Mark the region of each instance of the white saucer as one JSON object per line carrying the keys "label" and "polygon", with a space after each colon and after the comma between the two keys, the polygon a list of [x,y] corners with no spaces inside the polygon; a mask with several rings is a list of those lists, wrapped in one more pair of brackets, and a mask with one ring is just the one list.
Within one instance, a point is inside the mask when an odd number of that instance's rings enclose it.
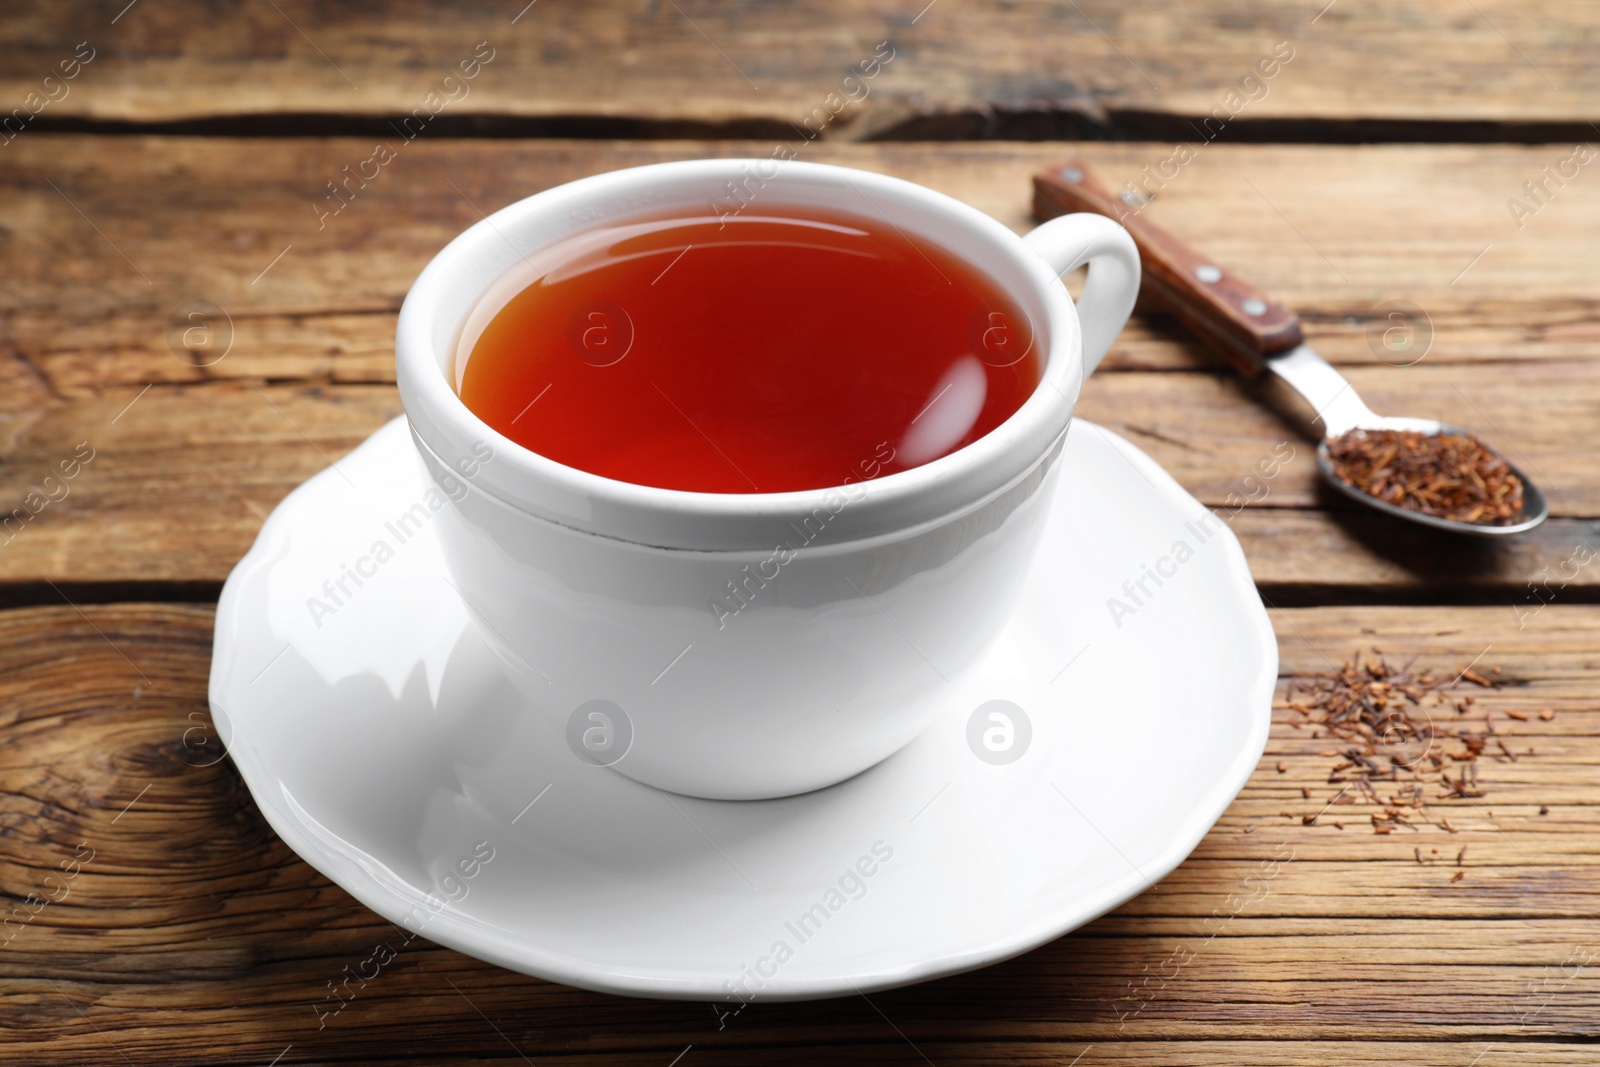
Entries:
{"label": "white saucer", "polygon": [[[1172,870],[1196,845],[1245,783],[1264,749],[1278,659],[1274,635],[1233,534],[1134,446],[1083,420],[1074,421],[1046,546],[1017,616],[973,679],[951,685],[948,714],[903,751],[853,780],[803,796],[756,802],[702,801],[664,793],[574,757],[560,724],[527,710],[504,680],[443,572],[430,526],[398,543],[386,523],[410,509],[428,484],[401,418],[286,498],[227,582],[219,603],[209,699],[222,738],[270,825],[306,860],[383,917],[475,957],[554,981],[612,993],[668,998],[772,1001],[868,992],[977,968],[1025,952],[1117,906]],[[979,706],[998,699],[1022,708],[1032,736],[1013,763],[986,762]],[[394,551],[329,613],[307,606],[381,539]]]}

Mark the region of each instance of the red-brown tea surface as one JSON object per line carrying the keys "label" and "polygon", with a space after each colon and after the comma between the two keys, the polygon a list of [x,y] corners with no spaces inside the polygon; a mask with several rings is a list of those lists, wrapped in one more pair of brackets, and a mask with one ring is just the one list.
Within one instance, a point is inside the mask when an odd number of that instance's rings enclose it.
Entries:
{"label": "red-brown tea surface", "polygon": [[577,234],[539,253],[528,268],[529,284],[509,299],[471,344],[459,373],[460,396],[488,425],[535,452],[584,471],[642,485],[721,493],[779,492],[836,486],[918,466],[979,439],[1016,411],[1037,385],[1041,363],[1030,325],[992,280],[926,240],[913,241],[879,219],[811,212],[800,218],[757,203],[739,217],[663,218]]}

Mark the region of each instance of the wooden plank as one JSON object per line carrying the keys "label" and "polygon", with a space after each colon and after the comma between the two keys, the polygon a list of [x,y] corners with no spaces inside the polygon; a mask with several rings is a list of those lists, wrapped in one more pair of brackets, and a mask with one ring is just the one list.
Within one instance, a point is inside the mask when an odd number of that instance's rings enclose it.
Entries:
{"label": "wooden plank", "polygon": [[[4,453],[0,477],[13,521],[0,532],[0,571],[16,582],[115,583],[166,581],[213,583],[208,596],[247,549],[261,523],[289,489],[342,456],[402,409],[393,386],[258,386],[234,382],[210,389],[153,387],[147,392],[126,390],[92,399],[52,403],[33,416],[19,447]],[[75,476],[61,476],[76,461]]]}
{"label": "wooden plank", "polygon": [[[39,512],[0,530],[0,589],[11,602],[56,602],[44,580],[74,587],[74,597],[160,595],[156,583],[191,583],[181,595],[210,597],[250,544],[266,515],[294,487],[341,456],[402,409],[390,385],[220,383],[128,389],[66,400],[38,400],[13,423],[10,440],[0,444],[0,501]],[[1247,395],[1238,382],[1203,374],[1126,373],[1092,378],[1080,407],[1083,414],[1121,432],[1164,464],[1188,490],[1225,517],[1244,545],[1255,578],[1270,602],[1299,604],[1332,600],[1411,601],[1442,597],[1499,603],[1510,622],[1548,603],[1593,600],[1600,591],[1600,528],[1590,519],[1555,519],[1528,535],[1498,543],[1436,536],[1353,506],[1316,483],[1310,443]],[[1579,364],[1535,364],[1519,391],[1497,389],[1498,369],[1473,367],[1438,368],[1444,380],[1457,383],[1549,478],[1545,484],[1558,511],[1590,513],[1600,497],[1600,473],[1584,459],[1583,417],[1549,420],[1533,409],[1541,399],[1568,411],[1600,400],[1600,383],[1593,374],[1564,375]],[[1461,394],[1442,386],[1408,393],[1424,415],[1423,398],[1442,397],[1468,423],[1476,413]],[[61,500],[43,503],[47,476],[87,448],[94,457],[54,490]],[[1288,457],[1272,478],[1262,478],[1258,462]],[[1536,390],[1537,370],[1552,372],[1555,385]]]}
{"label": "wooden plank", "polygon": [[[115,386],[234,377],[391,381],[393,315],[415,275],[435,251],[480,215],[546,187],[592,173],[667,159],[771,153],[772,144],[427,141],[399,145],[397,157],[332,218],[324,184],[372,155],[372,140],[252,140],[56,137],[19,139],[0,156],[0,180],[16,192],[0,208],[11,239],[0,244],[0,265],[10,282],[0,297],[9,351],[64,396]],[[1424,350],[1423,364],[1592,360],[1600,350],[1600,309],[1588,253],[1600,236],[1600,199],[1576,181],[1517,229],[1505,202],[1560,155],[1549,147],[1218,147],[1198,155],[1148,209],[1162,224],[1301,311],[1313,343],[1333,362],[1399,371]],[[1111,183],[1131,180],[1172,151],[1166,145],[817,146],[802,157],[893,173],[962,198],[1021,232],[1029,228],[1030,173],[1072,155],[1083,155]],[[1194,369],[1220,366],[1178,334],[1169,319],[1137,320],[1113,354],[1107,369]],[[231,316],[231,347],[221,361],[202,368],[175,357],[167,335],[180,307],[193,300],[210,301]],[[1418,347],[1396,355],[1381,344],[1396,300],[1415,305]]]}
{"label": "wooden plank", "polygon": [[[993,969],[896,992],[806,1005],[760,1005],[721,1021],[707,1005],[636,1001],[583,993],[506,972],[417,940],[335,1016],[317,1015],[332,983],[395,932],[295,857],[269,831],[206,725],[211,609],[194,605],[128,605],[15,609],[0,614],[0,887],[17,909],[83,841],[95,850],[61,899],[14,923],[0,957],[0,990],[15,1022],[0,1042],[8,1059],[49,1065],[113,1060],[113,1047],[132,1063],[331,1062],[518,1062],[524,1057],[666,1063],[689,1046],[705,1061],[795,1062],[802,1052],[846,1061],[1069,1062],[1093,1044],[1083,1063],[1372,1063],[1401,1054],[1418,1063],[1582,1063],[1600,1029],[1600,989],[1591,976],[1600,944],[1593,903],[1599,889],[1600,711],[1595,704],[1600,607],[1553,606],[1521,632],[1494,609],[1326,608],[1274,612],[1286,674],[1314,671],[1358,645],[1450,671],[1491,646],[1480,666],[1501,666],[1502,688],[1474,691],[1492,712],[1556,708],[1554,721],[1515,722],[1517,743],[1537,744],[1537,755],[1483,767],[1481,801],[1441,803],[1460,832],[1431,827],[1398,838],[1275,817],[1270,808],[1306,803],[1297,789],[1322,777],[1328,764],[1280,710],[1266,755],[1243,795],[1187,862],[1159,885],[1085,929]],[[1282,861],[1260,895],[1240,890],[1269,856]],[[1462,868],[1429,854],[1467,846]]]}
{"label": "wooden plank", "polygon": [[[399,410],[390,389],[393,316],[408,284],[429,255],[478,215],[537,189],[595,171],[669,158],[763,150],[762,145],[418,142],[320,231],[312,206],[318,182],[371,150],[366,141],[20,138],[0,160],[0,177],[18,193],[0,207],[0,265],[11,283],[0,296],[7,345],[0,355],[0,501],[12,508],[81,442],[101,451],[62,506],[44,512],[0,551],[0,577],[14,601],[54,596],[41,580],[91,585],[190,582],[191,595],[209,595],[247,546],[263,516],[288,490]],[[1214,147],[1149,207],[1162,222],[1307,312],[1314,340],[1380,411],[1442,416],[1478,430],[1543,480],[1561,520],[1507,546],[1434,539],[1355,509],[1316,486],[1299,401],[1232,377],[1157,319],[1138,320],[1085,391],[1082,410],[1144,446],[1207,504],[1231,510],[1229,493],[1259,496],[1250,474],[1281,443],[1297,451],[1253,505],[1233,519],[1267,595],[1301,603],[1318,598],[1503,597],[1507,607],[1594,594],[1596,570],[1576,563],[1600,545],[1586,520],[1600,513],[1600,481],[1584,458],[1600,400],[1600,379],[1592,370],[1600,327],[1587,251],[1600,234],[1600,200],[1572,187],[1517,232],[1500,202],[1524,174],[1537,174],[1546,149]],[[819,146],[811,157],[901,174],[967,200],[1019,230],[1027,227],[1028,174],[1049,162],[1080,153],[1108,175],[1135,175],[1158,145],[931,146]],[[166,337],[173,311],[190,299],[211,300],[233,316],[232,350],[203,369],[174,357]],[[1367,339],[1391,298],[1428,308],[1436,343],[1417,366],[1387,365]]]}
{"label": "wooden plank", "polygon": [[[1600,79],[1589,57],[1600,38],[1600,16],[1588,5],[1545,0],[1495,0],[1464,9],[1448,0],[1419,0],[1400,9],[1372,0],[1348,0],[1328,9],[1291,0],[1261,0],[1245,7],[1216,0],[1177,8],[1154,2],[1021,3],[1002,6],[824,2],[730,7],[699,1],[671,4],[458,3],[446,10],[395,0],[348,11],[298,0],[249,8],[198,2],[110,8],[83,0],[62,4],[30,0],[11,9],[0,98],[38,111],[37,124],[72,118],[153,122],[221,116],[405,116],[426,106],[458,125],[475,116],[608,120],[611,135],[695,126],[783,129],[820,109],[833,136],[1033,134],[1162,124],[1191,137],[1185,118],[1210,117],[1224,135],[1264,123],[1318,120],[1323,123],[1474,123],[1481,135],[1497,124],[1577,124],[1596,118]],[[42,81],[76,52],[93,59],[65,84]],[[469,81],[445,81],[473,56],[488,60]],[[843,80],[876,56],[893,58],[856,82]]]}
{"label": "wooden plank", "polygon": [[1240,539],[1262,594],[1275,604],[1302,605],[1325,603],[1480,603],[1500,605],[1511,625],[1534,618],[1551,602],[1594,601],[1597,578],[1593,564],[1600,551],[1600,533],[1593,520],[1553,519],[1533,532],[1499,542],[1430,536],[1423,528],[1389,520],[1374,512],[1330,500],[1330,512],[1248,507],[1228,521]]}
{"label": "wooden plank", "polygon": [[[1324,499],[1314,460],[1314,409],[1275,379],[1249,383],[1232,375],[1110,374],[1089,379],[1078,407],[1081,414],[1126,434],[1206,502],[1226,501],[1228,493],[1278,507],[1309,507]],[[1531,362],[1515,369],[1516,389],[1507,388],[1505,367],[1424,363],[1402,370],[1385,367],[1348,368],[1347,380],[1369,405],[1380,413],[1435,418],[1473,430],[1539,481],[1551,499],[1552,514],[1582,517],[1600,516],[1600,482],[1590,483],[1596,472],[1586,445],[1600,410],[1600,374],[1591,362]],[[1269,480],[1259,477],[1274,456],[1283,461]]]}

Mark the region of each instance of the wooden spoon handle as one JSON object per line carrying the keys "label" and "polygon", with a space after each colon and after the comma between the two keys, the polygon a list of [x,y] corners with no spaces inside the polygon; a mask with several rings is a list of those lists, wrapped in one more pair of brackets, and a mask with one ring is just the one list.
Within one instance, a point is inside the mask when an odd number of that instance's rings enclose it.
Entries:
{"label": "wooden spoon handle", "polygon": [[1145,291],[1245,375],[1253,377],[1265,369],[1264,359],[1290,350],[1303,342],[1299,320],[1293,311],[1276,302],[1144,218],[1093,180],[1083,163],[1069,162],[1034,175],[1034,212],[1041,220],[1073,212],[1090,212],[1110,216],[1131,234],[1141,254]]}

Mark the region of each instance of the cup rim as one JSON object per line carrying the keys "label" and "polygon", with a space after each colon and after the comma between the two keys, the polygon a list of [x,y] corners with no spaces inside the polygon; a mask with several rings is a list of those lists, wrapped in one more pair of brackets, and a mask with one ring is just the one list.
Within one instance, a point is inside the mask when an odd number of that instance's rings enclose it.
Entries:
{"label": "cup rim", "polygon": [[[833,520],[829,543],[882,536],[966,511],[1014,483],[1045,458],[1066,431],[1082,385],[1081,335],[1075,308],[1059,278],[1043,258],[1005,225],[959,200],[908,181],[871,171],[788,159],[719,158],[656,163],[582,178],[524,198],[480,219],[448,243],[421,271],[402,304],[396,331],[396,382],[419,445],[433,453],[431,468],[461,460],[463,471],[487,443],[493,461],[472,465],[470,484],[516,510],[600,536],[668,549],[751,550],[770,548],[791,521],[827,510]],[[842,486],[780,492],[712,493],[639,485],[580,470],[535,452],[495,431],[463,402],[453,386],[455,339],[468,314],[504,270],[497,270],[466,299],[472,285],[451,285],[487,258],[504,258],[508,246],[520,256],[567,233],[595,224],[595,212],[611,206],[617,219],[644,210],[643,203],[667,188],[666,202],[685,202],[692,187],[719,191],[727,180],[775,170],[754,201],[783,202],[785,189],[830,190],[864,196],[880,211],[899,212],[913,234],[968,260],[969,250],[918,230],[917,222],[936,223],[977,243],[1032,291],[1024,293],[985,270],[1012,298],[1035,307],[1034,337],[1045,339],[1040,379],[1026,400],[1006,420],[976,441],[917,467]]]}

